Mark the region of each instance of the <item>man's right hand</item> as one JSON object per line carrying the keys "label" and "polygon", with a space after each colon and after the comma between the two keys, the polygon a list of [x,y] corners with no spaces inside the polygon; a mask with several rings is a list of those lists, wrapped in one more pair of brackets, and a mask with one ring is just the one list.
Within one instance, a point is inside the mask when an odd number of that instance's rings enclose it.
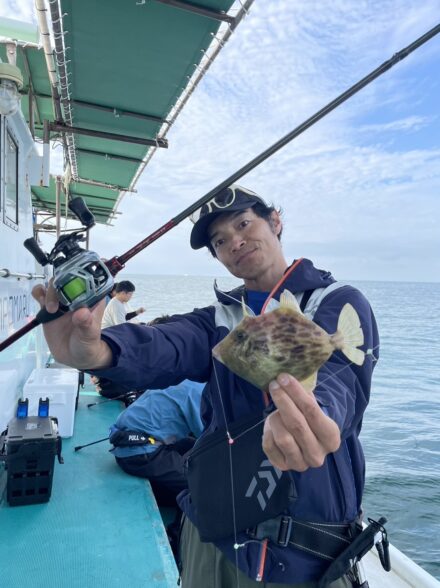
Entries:
{"label": "man's right hand", "polygon": [[[110,347],[101,339],[101,322],[105,307],[105,300],[101,300],[93,309],[81,308],[73,312],[69,312],[57,319],[43,324],[44,334],[50,350],[55,360],[60,363],[82,370],[99,369],[109,367],[112,362],[112,355]],[[32,291],[33,297],[50,313],[55,313],[58,309],[59,301],[51,282],[47,289],[40,285],[35,286]]]}

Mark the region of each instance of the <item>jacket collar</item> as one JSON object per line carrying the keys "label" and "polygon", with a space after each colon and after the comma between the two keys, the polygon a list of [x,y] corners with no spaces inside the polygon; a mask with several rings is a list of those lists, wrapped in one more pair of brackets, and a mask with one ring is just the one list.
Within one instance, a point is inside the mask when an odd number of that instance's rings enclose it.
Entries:
{"label": "jacket collar", "polygon": [[[296,269],[292,273],[282,284],[274,296],[278,300],[282,291],[287,288],[294,294],[308,290],[312,290],[328,286],[335,281],[332,275],[329,271],[322,270],[315,268],[312,262],[307,259],[303,259]],[[218,301],[223,304],[229,305],[235,303],[241,303],[242,296],[246,299],[246,289],[244,285],[239,286],[231,291],[222,291],[218,288],[216,280],[214,283],[214,290]]]}

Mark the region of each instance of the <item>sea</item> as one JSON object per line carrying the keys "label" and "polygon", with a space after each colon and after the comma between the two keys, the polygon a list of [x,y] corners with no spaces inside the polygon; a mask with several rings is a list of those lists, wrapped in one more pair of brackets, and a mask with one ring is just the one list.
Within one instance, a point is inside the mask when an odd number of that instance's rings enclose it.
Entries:
{"label": "sea", "polygon": [[[364,417],[361,438],[366,458],[366,485],[363,503],[365,515],[376,520],[381,516],[388,518],[387,529],[390,542],[434,576],[440,581],[440,283],[417,283],[361,281],[351,283],[364,293],[372,305],[378,324],[381,341],[380,358],[374,373],[370,403]],[[213,277],[133,275],[124,273],[118,279],[131,279],[137,288],[131,302],[132,308],[145,307],[146,311],[139,319],[147,321],[159,315],[188,312],[194,308],[208,305],[214,300]],[[235,278],[219,277],[218,284],[222,290],[230,290],[239,283]]]}

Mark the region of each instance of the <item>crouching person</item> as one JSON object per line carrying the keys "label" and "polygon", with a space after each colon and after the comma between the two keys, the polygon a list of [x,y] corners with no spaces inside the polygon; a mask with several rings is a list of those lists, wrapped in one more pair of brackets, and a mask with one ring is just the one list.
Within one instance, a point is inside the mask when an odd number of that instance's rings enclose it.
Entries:
{"label": "crouching person", "polygon": [[114,447],[111,451],[114,455],[119,466],[128,474],[149,479],[157,502],[159,506],[176,506],[176,496],[187,487],[183,466],[184,460],[183,455],[193,447],[196,438],[201,434],[203,428],[200,413],[200,402],[204,384],[187,380],[163,390],[148,390],[120,414],[115,424],[111,427],[110,440]]}

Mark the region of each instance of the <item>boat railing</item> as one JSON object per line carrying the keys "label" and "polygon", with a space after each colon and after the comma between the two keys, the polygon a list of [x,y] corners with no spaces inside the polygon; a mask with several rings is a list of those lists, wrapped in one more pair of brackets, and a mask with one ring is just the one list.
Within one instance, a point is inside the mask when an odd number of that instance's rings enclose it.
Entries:
{"label": "boat railing", "polygon": [[44,279],[47,277],[43,274],[29,273],[14,272],[5,268],[1,269],[0,270],[0,277],[5,278],[15,278],[22,279],[22,278],[30,280],[39,279]]}

